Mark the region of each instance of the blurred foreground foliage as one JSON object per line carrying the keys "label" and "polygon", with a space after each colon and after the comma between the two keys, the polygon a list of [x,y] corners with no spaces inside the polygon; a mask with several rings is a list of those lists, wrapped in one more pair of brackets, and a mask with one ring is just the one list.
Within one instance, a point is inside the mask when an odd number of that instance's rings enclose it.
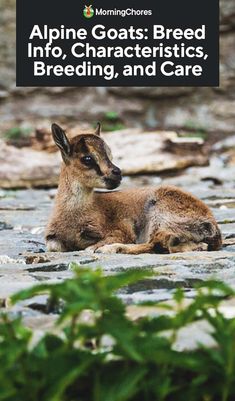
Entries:
{"label": "blurred foreground foliage", "polygon": [[[222,283],[211,281],[198,287],[195,299],[189,304],[185,302],[183,293],[180,289],[176,291],[172,305],[148,303],[148,308],[162,308],[162,313],[143,317],[133,321],[128,318],[126,307],[116,293],[121,287],[133,285],[136,281],[150,278],[151,273],[144,271],[131,271],[112,276],[104,277],[100,270],[93,271],[72,265],[75,271],[74,278],[55,284],[43,284],[20,292],[12,297],[13,303],[25,300],[44,293],[49,295],[50,310],[58,314],[58,319],[54,330],[45,334],[36,341],[32,331],[25,327],[20,318],[12,318],[10,314],[1,314],[0,327],[0,400],[15,401],[151,401],[158,400],[222,401],[235,400],[235,318],[227,318],[221,313],[220,306],[221,301],[234,295],[234,291]],[[207,348],[199,344],[195,350],[179,351],[175,345],[179,329],[199,320],[207,321],[211,328],[211,335],[215,343],[214,348]]]}

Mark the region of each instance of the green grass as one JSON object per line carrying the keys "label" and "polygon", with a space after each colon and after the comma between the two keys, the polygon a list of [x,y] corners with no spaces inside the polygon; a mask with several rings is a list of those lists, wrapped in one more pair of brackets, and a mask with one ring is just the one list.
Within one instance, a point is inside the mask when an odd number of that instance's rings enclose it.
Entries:
{"label": "green grass", "polygon": [[4,132],[4,134],[3,135],[6,140],[17,140],[23,138],[27,138],[30,134],[32,130],[30,128],[14,127]]}
{"label": "green grass", "polygon": [[101,120],[102,122],[102,131],[105,132],[111,132],[121,130],[125,128],[125,126],[122,121],[118,113],[114,111],[107,111],[103,116]]}
{"label": "green grass", "polygon": [[200,138],[204,140],[206,140],[208,137],[207,129],[206,127],[201,125],[201,124],[194,121],[188,120],[190,121],[186,121],[185,124],[186,132],[183,133],[182,136],[187,137],[196,138]]}

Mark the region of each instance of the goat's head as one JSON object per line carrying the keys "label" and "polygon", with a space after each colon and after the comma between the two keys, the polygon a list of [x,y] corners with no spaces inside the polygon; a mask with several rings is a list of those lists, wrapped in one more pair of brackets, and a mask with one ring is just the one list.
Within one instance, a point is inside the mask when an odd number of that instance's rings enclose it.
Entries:
{"label": "goat's head", "polygon": [[89,188],[101,188],[114,189],[119,186],[122,178],[120,169],[112,163],[112,156],[110,148],[108,146],[100,136],[100,123],[98,123],[95,132],[92,134],[82,134],[77,136],[70,140],[67,137],[64,130],[56,124],[52,124],[52,132],[53,138],[56,144],[60,149],[65,166],[69,173],[70,177],[78,182],[83,186]]}

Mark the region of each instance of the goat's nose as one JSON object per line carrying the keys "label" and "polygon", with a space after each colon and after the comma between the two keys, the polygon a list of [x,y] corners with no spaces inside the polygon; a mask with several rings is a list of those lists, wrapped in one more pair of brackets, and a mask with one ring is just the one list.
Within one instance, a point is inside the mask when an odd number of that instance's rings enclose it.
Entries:
{"label": "goat's nose", "polygon": [[118,167],[114,166],[116,167],[113,167],[112,172],[113,175],[119,175],[120,177],[121,173],[121,171]]}

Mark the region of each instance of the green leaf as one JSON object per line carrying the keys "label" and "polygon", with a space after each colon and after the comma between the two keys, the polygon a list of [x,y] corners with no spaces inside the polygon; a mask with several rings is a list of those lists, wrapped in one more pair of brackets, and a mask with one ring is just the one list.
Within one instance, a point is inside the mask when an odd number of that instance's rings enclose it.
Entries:
{"label": "green leaf", "polygon": [[102,377],[100,378],[101,384],[98,392],[97,386],[95,389],[94,400],[97,401],[124,401],[133,399],[132,397],[136,394],[141,386],[141,382],[143,381],[147,371],[146,367],[142,366],[136,366],[126,365],[126,367],[120,369],[112,370],[106,368],[102,373]]}

